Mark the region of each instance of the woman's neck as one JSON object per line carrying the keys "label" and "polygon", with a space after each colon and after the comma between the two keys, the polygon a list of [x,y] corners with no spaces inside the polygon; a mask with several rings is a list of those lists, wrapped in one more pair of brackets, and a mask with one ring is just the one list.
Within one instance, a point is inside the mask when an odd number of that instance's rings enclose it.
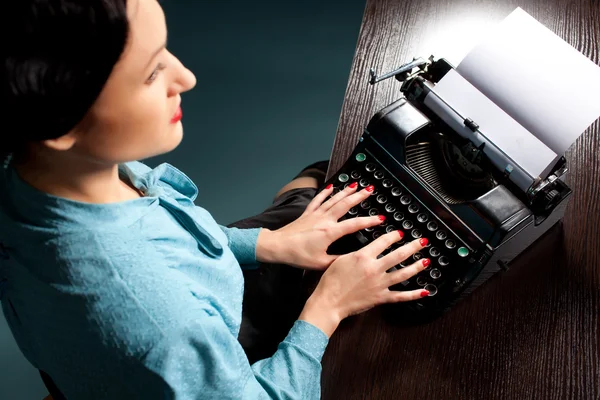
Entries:
{"label": "woman's neck", "polygon": [[120,179],[117,164],[102,164],[79,159],[57,157],[53,155],[51,160],[43,154],[36,154],[35,157],[16,157],[10,162],[22,180],[38,190],[55,196],[87,203],[106,204],[130,200],[142,197],[141,193],[134,187]]}

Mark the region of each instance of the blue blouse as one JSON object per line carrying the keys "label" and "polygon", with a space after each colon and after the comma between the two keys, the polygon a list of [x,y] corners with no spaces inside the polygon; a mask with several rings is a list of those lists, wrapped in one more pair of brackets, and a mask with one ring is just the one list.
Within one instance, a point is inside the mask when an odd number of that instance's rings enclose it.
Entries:
{"label": "blue blouse", "polygon": [[89,204],[57,197],[38,191],[21,180],[10,165],[0,170],[0,295],[4,314],[20,349],[33,366],[48,373],[68,399],[315,399],[320,397],[320,362],[328,340],[323,332],[309,323],[298,320],[272,357],[250,365],[237,339],[240,327],[243,292],[243,275],[240,266],[251,267],[256,264],[256,242],[260,229],[241,229],[219,226],[207,211],[193,204],[199,190],[187,176],[167,163],[151,169],[138,161],[118,166],[121,179],[129,181],[145,195],[141,198],[112,204]]}

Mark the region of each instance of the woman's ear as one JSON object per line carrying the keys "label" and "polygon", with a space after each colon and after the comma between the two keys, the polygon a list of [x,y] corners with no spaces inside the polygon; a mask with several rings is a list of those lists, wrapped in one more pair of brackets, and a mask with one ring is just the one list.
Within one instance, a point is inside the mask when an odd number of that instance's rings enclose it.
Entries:
{"label": "woman's ear", "polygon": [[53,150],[60,151],[64,151],[68,150],[72,148],[76,142],[76,136],[74,131],[69,133],[58,138],[52,139],[48,139],[41,142],[42,145]]}

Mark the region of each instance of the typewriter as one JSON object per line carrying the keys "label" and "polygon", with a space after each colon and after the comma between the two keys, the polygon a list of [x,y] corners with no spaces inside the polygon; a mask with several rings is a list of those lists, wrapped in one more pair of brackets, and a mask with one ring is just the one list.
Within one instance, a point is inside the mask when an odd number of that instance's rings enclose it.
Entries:
{"label": "typewriter", "polygon": [[438,102],[435,110],[426,104],[428,96],[436,97],[435,84],[454,67],[444,59],[417,59],[385,75],[379,77],[371,70],[371,84],[393,77],[400,81],[402,97],[373,115],[353,152],[340,169],[325,184],[334,184],[334,193],[357,181],[360,189],[372,184],[376,187],[370,198],[350,210],[342,219],[381,214],[387,217],[383,224],[347,236],[333,243],[328,251],[332,254],[341,254],[359,249],[385,233],[400,229],[404,232],[404,239],[387,249],[383,255],[414,239],[424,237],[429,240],[429,246],[390,270],[402,268],[422,258],[428,257],[432,262],[428,268],[412,278],[390,288],[394,290],[411,290],[423,288],[429,291],[429,296],[417,301],[395,306],[416,316],[428,318],[438,316],[499,271],[507,269],[511,261],[560,220],[564,214],[572,190],[562,181],[567,170],[565,157],[560,157],[548,175],[524,184],[516,169],[508,171],[493,146],[474,143],[466,132],[480,132],[476,121],[458,115],[451,105]]}

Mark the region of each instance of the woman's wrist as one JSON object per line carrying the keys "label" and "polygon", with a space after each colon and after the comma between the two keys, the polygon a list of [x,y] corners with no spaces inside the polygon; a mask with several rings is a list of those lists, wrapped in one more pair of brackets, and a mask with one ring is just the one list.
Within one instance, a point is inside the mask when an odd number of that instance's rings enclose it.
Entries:
{"label": "woman's wrist", "polygon": [[325,333],[328,338],[332,336],[332,335],[339,325],[342,319],[339,312],[337,312],[335,308],[330,305],[322,298],[317,295],[313,294],[307,301],[298,319],[309,323],[315,326]]}
{"label": "woman's wrist", "polygon": [[277,239],[275,231],[272,231],[266,228],[261,228],[257,239],[256,250],[256,259],[258,262],[271,263],[275,263],[279,262],[278,257],[278,247],[280,244]]}

